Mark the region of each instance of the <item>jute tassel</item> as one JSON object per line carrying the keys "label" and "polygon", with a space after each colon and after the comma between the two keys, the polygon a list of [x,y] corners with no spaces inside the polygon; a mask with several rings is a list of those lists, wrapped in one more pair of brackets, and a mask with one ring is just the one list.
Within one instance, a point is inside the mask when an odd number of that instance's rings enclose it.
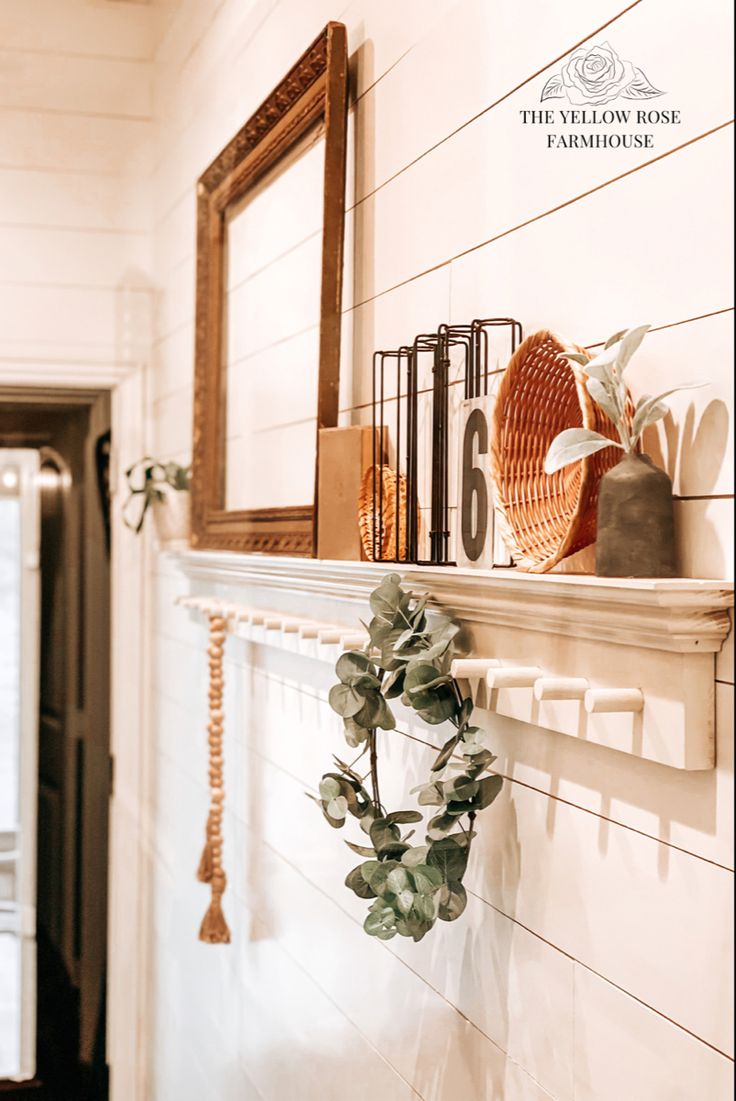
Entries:
{"label": "jute tassel", "polygon": [[197,872],[197,878],[211,887],[211,901],[200,927],[199,940],[210,944],[230,942],[230,933],[220,903],[226,887],[226,878],[222,865],[222,822],[224,799],[223,772],[223,658],[226,621],[221,615],[211,614],[209,621],[209,717],[208,732],[209,754],[209,778],[211,801],[206,828],[206,840]]}

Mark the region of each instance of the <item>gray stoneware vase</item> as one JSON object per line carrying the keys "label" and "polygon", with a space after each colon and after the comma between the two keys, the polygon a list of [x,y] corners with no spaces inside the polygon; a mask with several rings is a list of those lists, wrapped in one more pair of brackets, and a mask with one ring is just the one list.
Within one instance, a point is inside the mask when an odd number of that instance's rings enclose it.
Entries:
{"label": "gray stoneware vase", "polygon": [[596,575],[606,577],[656,578],[677,576],[671,479],[645,455],[625,454],[618,464],[604,475],[600,484],[597,516]]}

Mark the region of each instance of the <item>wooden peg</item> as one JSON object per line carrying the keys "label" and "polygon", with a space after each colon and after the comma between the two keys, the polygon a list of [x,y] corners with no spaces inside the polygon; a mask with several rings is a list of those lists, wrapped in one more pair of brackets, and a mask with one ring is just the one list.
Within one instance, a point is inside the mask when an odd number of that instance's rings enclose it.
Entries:
{"label": "wooden peg", "polygon": [[586,691],[584,699],[586,713],[607,713],[626,712],[633,713],[640,712],[644,705],[644,696],[640,689],[636,688],[627,689],[590,689]]}
{"label": "wooden peg", "polygon": [[537,679],[534,684],[534,695],[537,700],[582,700],[590,683],[584,678],[562,677],[544,676]]}
{"label": "wooden peg", "polygon": [[509,665],[492,668],[487,671],[486,678],[487,686],[492,689],[507,688],[528,688],[533,686],[535,682],[542,674],[542,670],[536,666],[513,666]]}
{"label": "wooden peg", "polygon": [[484,679],[488,671],[500,667],[500,662],[496,659],[491,659],[467,658],[465,659],[456,659],[452,661],[450,670],[452,678],[469,680],[472,679]]}

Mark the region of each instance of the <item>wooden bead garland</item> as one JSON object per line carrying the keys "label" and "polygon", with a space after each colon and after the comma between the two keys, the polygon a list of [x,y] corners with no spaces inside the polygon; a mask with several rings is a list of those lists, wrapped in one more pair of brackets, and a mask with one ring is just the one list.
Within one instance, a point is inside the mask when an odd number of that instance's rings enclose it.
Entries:
{"label": "wooden bead garland", "polygon": [[209,721],[208,725],[210,806],[206,827],[206,838],[196,877],[211,886],[211,901],[200,928],[199,940],[212,944],[230,942],[230,932],[222,910],[221,900],[226,888],[226,878],[222,865],[222,821],[224,802],[223,767],[223,657],[226,632],[226,620],[220,614],[212,613],[209,618],[209,643],[208,647],[209,663]]}

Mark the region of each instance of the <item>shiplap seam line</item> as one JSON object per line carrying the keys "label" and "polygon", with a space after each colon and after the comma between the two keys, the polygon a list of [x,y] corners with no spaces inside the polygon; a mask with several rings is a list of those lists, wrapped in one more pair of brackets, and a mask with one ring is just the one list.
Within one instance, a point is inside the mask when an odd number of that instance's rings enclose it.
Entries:
{"label": "shiplap seam line", "polygon": [[[379,942],[382,948],[390,954],[392,958],[402,965],[422,983],[455,1012],[471,1027],[487,1040],[527,1078],[534,1082],[544,1093],[548,1093],[524,1066],[519,1063],[495,1040],[484,1031],[479,1025],[422,975],[413,968],[405,959],[394,952],[387,942]],[[362,929],[362,923],[339,903],[337,899],[326,891],[322,886],[311,879],[283,853],[262,837],[257,839],[261,845],[268,849],[314,890],[339,911],[353,924]],[[244,829],[253,836],[253,831],[243,822]]]}
{"label": "shiplap seam line", "polygon": [[[498,770],[493,770],[510,784],[514,784],[588,815],[600,821],[622,828],[660,845],[711,865],[725,872],[734,874],[732,867],[631,825],[606,815],[530,783]],[[231,658],[228,663],[241,672],[250,671],[269,682],[284,687],[279,680],[258,666]],[[408,729],[400,719],[395,730],[403,737],[437,753],[439,746],[420,738]],[[327,707],[327,698],[300,685],[299,687],[288,686],[291,691]],[[197,646],[159,630],[159,637],[184,648],[192,654],[198,652]],[[296,651],[283,651],[291,656],[308,661],[324,662],[321,658]],[[157,690],[162,697],[176,706],[180,706],[179,701],[168,693],[163,685],[158,685]],[[267,642],[248,641],[250,647],[268,646]],[[490,728],[488,735],[491,742],[493,733]],[[289,775],[294,775],[283,769]]]}
{"label": "shiplap seam line", "polygon": [[531,217],[491,237],[463,250],[458,253],[364,299],[347,308],[344,313],[353,311],[425,276],[441,269],[514,233],[546,218],[674,155],[732,125],[735,120],[732,118],[662,153],[655,157],[621,173],[549,209]]}
{"label": "shiplap seam line", "polygon": [[[629,997],[727,1060],[733,1063],[733,1058],[716,1046],[641,998],[631,992],[556,944],[468,887],[467,892],[479,902],[526,932],[555,952],[577,964]],[[396,956],[387,943],[384,947],[403,963],[423,982],[442,998],[492,1043],[499,1046],[493,1039],[460,1009],[421,975],[417,972],[400,956]],[[295,776],[250,745],[245,745],[246,751],[303,787],[304,781]],[[279,853],[282,859],[297,871],[303,878],[354,922],[359,924],[353,916],[341,906],[337,900],[292,864],[290,860]],[[272,848],[268,842],[261,838],[259,842],[267,847]],[[251,832],[243,820],[239,819],[245,829]],[[522,1068],[527,1076],[532,1077],[526,1069]]]}
{"label": "shiplap seam line", "polygon": [[575,50],[620,19],[631,10],[640,4],[642,0],[635,1],[549,62],[484,108],[456,127],[441,139],[433,144],[356,201],[346,212],[352,211],[409,169],[461,132],[486,115],[502,103],[532,82]]}
{"label": "shiplap seam line", "polygon": [[132,122],[138,124],[150,125],[153,121],[153,116],[149,114],[143,115],[133,115],[102,111],[93,111],[58,107],[38,106],[0,102],[0,110],[16,114],[31,114],[43,117],[47,116],[89,119],[100,119],[113,122]]}
{"label": "shiplap seam line", "polygon": [[[727,307],[694,317],[664,324],[651,328],[650,333],[654,333],[687,324],[718,316],[732,311],[734,307]],[[338,414],[345,415],[372,407],[372,402],[368,401],[340,409]],[[396,396],[389,396],[384,398],[384,406],[394,403],[398,400]],[[432,394],[432,387],[417,390],[419,396]],[[454,386],[464,384],[464,378],[450,380],[449,385]],[[588,350],[602,346],[604,342],[589,343],[585,346]],[[488,375],[503,375],[505,368],[498,370],[490,371]],[[452,267],[449,273],[452,274]]]}
{"label": "shiplap seam line", "polygon": [[74,235],[87,234],[127,237],[141,237],[146,239],[149,235],[149,231],[144,229],[130,229],[102,226],[98,227],[94,226],[59,225],[53,224],[0,222],[0,230],[36,231],[44,233],[69,233]]}

